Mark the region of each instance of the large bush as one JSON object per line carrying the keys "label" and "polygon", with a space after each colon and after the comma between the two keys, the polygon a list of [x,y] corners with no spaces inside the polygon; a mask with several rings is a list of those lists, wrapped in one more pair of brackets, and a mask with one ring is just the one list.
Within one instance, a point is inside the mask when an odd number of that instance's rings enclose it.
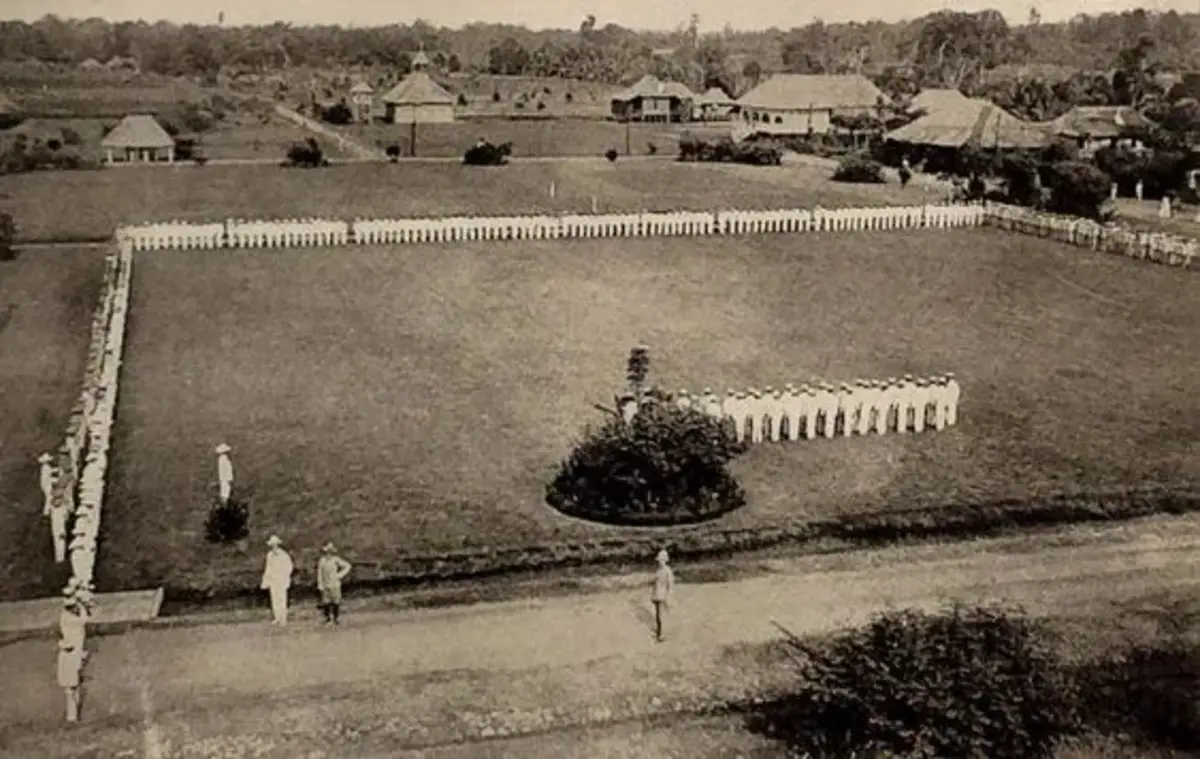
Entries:
{"label": "large bush", "polygon": [[568,515],[614,524],[657,525],[691,523],[713,518],[745,505],[745,493],[728,469],[729,462],[745,449],[726,426],[697,410],[682,410],[669,400],[650,394],[643,399],[638,412],[630,423],[615,417],[590,434],[571,453],[545,491],[548,504]]}
{"label": "large bush", "polygon": [[289,149],[286,156],[285,165],[294,167],[313,168],[329,165],[321,148],[314,138],[310,137],[303,143],[293,144]]}
{"label": "large bush", "polygon": [[937,615],[908,610],[882,613],[866,626],[838,635],[824,645],[811,645],[795,637],[790,640],[802,663],[798,693],[773,705],[758,726],[810,755],[825,757],[873,756],[954,757],[989,759],[1033,759],[1050,756],[1054,741],[1077,730],[1079,724],[1071,679],[1061,667],[1032,622],[1021,613],[983,607],[970,608],[957,605]]}
{"label": "large bush", "polygon": [[226,502],[217,501],[211,508],[205,526],[205,534],[208,541],[214,543],[228,543],[246,539],[249,534],[249,505],[244,501],[232,495]]}
{"label": "large bush", "polygon": [[1051,191],[1047,207],[1053,212],[1104,221],[1108,214],[1108,202],[1111,183],[1111,177],[1093,165],[1082,162],[1064,161],[1046,165],[1043,170],[1046,184]]}
{"label": "large bush", "polygon": [[886,182],[883,172],[883,166],[878,162],[868,157],[856,154],[847,156],[842,159],[832,176],[832,180],[842,182],[882,184]]}
{"label": "large bush", "polygon": [[345,125],[350,124],[353,120],[353,113],[345,102],[339,102],[331,106],[321,110],[321,118],[324,122],[335,125]]}

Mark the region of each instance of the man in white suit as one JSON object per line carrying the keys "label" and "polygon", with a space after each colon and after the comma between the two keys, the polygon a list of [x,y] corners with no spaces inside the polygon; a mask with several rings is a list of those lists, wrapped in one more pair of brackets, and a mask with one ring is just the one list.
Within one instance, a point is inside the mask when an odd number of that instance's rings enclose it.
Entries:
{"label": "man in white suit", "polygon": [[219,499],[222,504],[226,504],[231,496],[234,476],[232,463],[229,457],[230,447],[224,442],[215,447],[217,458],[217,471]]}
{"label": "man in white suit", "polygon": [[948,373],[945,375],[946,383],[946,426],[952,426],[956,424],[961,393],[961,388],[953,373]]}
{"label": "man in white suit", "polygon": [[293,562],[289,554],[283,550],[281,538],[272,534],[267,541],[268,549],[260,588],[269,591],[272,613],[272,625],[285,626],[288,618],[288,593],[294,568]]}
{"label": "man in white suit", "polygon": [[722,413],[721,402],[715,394],[710,388],[705,388],[703,393],[702,404],[703,412],[710,417],[717,420],[721,419]]}
{"label": "man in white suit", "polygon": [[756,389],[751,388],[749,392],[749,396],[747,400],[747,409],[751,422],[751,428],[749,432],[751,441],[754,444],[762,443],[764,439],[763,432],[763,425],[764,405],[762,393]]}

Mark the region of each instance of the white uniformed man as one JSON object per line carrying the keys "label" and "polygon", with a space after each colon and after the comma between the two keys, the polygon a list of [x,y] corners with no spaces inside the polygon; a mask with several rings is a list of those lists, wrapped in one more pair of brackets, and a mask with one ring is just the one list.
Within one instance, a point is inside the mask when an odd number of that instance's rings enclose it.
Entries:
{"label": "white uniformed man", "polygon": [[636,397],[630,394],[626,394],[619,397],[617,405],[622,418],[626,424],[631,424],[636,416],[638,411],[638,405]]}
{"label": "white uniformed man", "polygon": [[260,588],[269,591],[272,614],[272,624],[285,627],[288,617],[288,594],[294,569],[293,561],[287,552],[282,549],[282,542],[276,535],[271,535],[267,542],[269,548],[266,558]]}
{"label": "white uniformed man", "polygon": [[868,434],[871,430],[872,414],[875,403],[875,393],[873,380],[860,380],[858,413],[856,431],[860,436]]}
{"label": "white uniformed man", "polygon": [[[837,415],[841,421],[841,429],[843,436],[851,435],[853,422],[853,410],[854,398],[851,386],[843,381],[838,388],[836,393],[837,403]],[[835,435],[839,429],[835,424]]]}
{"label": "white uniformed man", "polygon": [[675,399],[676,406],[679,410],[684,411],[691,409],[693,404],[692,399],[686,389],[680,389]]}
{"label": "white uniformed man", "polygon": [[763,431],[762,426],[764,409],[764,405],[762,393],[756,389],[750,388],[747,403],[749,415],[751,422],[750,437],[753,444],[763,443]]}
{"label": "white uniformed man", "polygon": [[232,463],[229,458],[230,447],[224,442],[216,446],[218,483],[219,499],[222,504],[227,503],[231,495],[234,475]]}
{"label": "white uniformed man", "polygon": [[946,373],[946,425],[950,426],[956,425],[959,402],[960,402],[961,389],[953,373]]}
{"label": "white uniformed man", "polygon": [[761,414],[764,439],[768,439],[773,442],[779,442],[780,438],[779,431],[780,423],[783,415],[782,400],[782,394],[771,386],[767,386],[763,394]]}
{"label": "white uniformed man", "polygon": [[812,440],[816,434],[816,420],[818,408],[817,394],[815,388],[807,384],[801,385],[801,408],[804,419],[804,435],[806,440]]}
{"label": "white uniformed man", "polygon": [[897,392],[899,408],[897,432],[906,433],[911,429],[914,412],[914,403],[915,381],[913,375],[906,374],[900,384]]}
{"label": "white uniformed man", "polygon": [[79,720],[79,707],[80,697],[79,692],[83,662],[83,651],[81,647],[70,647],[66,641],[60,641],[57,665],[57,680],[59,685],[64,691],[66,699],[66,721],[73,723]]}
{"label": "white uniformed man", "polygon": [[912,402],[914,411],[913,415],[914,421],[914,432],[919,433],[924,431],[930,397],[929,382],[924,378],[918,378],[912,391]]}
{"label": "white uniformed man", "polygon": [[43,495],[43,515],[49,515],[54,492],[55,483],[56,479],[52,463],[54,458],[48,453],[42,453],[37,460],[40,466],[39,475],[40,488]]}
{"label": "white uniformed man", "polygon": [[782,418],[787,419],[787,440],[792,441],[799,439],[802,413],[803,397],[795,386],[789,383],[785,387],[785,392],[782,399]]}
{"label": "white uniformed man", "polygon": [[898,379],[891,377],[885,381],[884,388],[884,406],[885,411],[882,422],[883,432],[888,433],[896,430],[894,418],[897,412],[899,403],[898,398]]}
{"label": "white uniformed man", "polygon": [[946,398],[947,394],[946,379],[943,375],[933,378],[933,383],[931,391],[932,415],[932,422],[934,429],[939,431],[944,429],[946,420]]}
{"label": "white uniformed man", "polygon": [[702,409],[704,413],[713,419],[718,420],[722,419],[722,412],[720,400],[710,388],[705,388],[703,392],[702,405]]}
{"label": "white uniformed man", "polygon": [[723,415],[732,424],[734,437],[738,443],[743,442],[745,437],[745,424],[746,410],[743,392],[731,389],[727,391],[723,405]]}
{"label": "white uniformed man", "polygon": [[810,425],[813,429],[812,438],[818,437],[824,435],[825,427],[827,423],[826,416],[826,391],[824,383],[816,382],[811,387],[813,397],[813,401],[811,405],[810,421]]}
{"label": "white uniformed man", "polygon": [[823,383],[821,396],[824,413],[824,425],[823,430],[824,436],[828,439],[832,438],[836,431],[836,426],[838,411],[840,403],[839,396],[834,386],[829,383]]}

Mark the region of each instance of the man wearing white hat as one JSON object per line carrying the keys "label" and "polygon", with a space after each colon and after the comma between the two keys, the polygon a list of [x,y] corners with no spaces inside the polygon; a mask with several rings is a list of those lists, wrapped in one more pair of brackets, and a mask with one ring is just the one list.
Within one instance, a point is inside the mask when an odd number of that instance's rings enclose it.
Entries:
{"label": "man wearing white hat", "polygon": [[842,383],[837,395],[838,401],[838,412],[842,420],[842,433],[845,438],[853,433],[855,425],[855,413],[858,402],[858,397],[854,391],[854,387],[847,383]]}
{"label": "man wearing white hat", "polygon": [[681,389],[676,396],[675,400],[677,408],[683,412],[692,408],[693,402],[691,397],[686,389]]}
{"label": "man wearing white hat", "polygon": [[839,397],[833,385],[828,383],[823,383],[821,397],[824,414],[824,421],[823,434],[827,439],[831,439],[835,433],[839,407]]}
{"label": "man wearing white hat", "polygon": [[[80,582],[73,577],[63,591],[63,606],[59,618],[59,625],[61,640],[68,643],[70,647],[84,651],[86,627],[92,606],[92,594],[88,585]],[[86,658],[86,652],[82,655]]]}
{"label": "man wearing white hat", "polygon": [[66,699],[66,721],[73,723],[78,721],[79,715],[81,672],[83,664],[83,653],[82,646],[72,647],[66,640],[59,642],[59,649],[57,665],[57,680],[59,685],[64,691]]}
{"label": "man wearing white hat", "polygon": [[233,467],[228,455],[231,449],[227,444],[221,443],[214,448],[217,455],[217,467],[219,498],[221,504],[226,504],[231,496],[233,481]]}
{"label": "man wearing white hat", "polygon": [[652,601],[655,611],[655,637],[658,642],[662,642],[664,638],[663,630],[664,614],[673,598],[674,580],[674,575],[669,563],[668,552],[664,549],[659,551],[656,557],[657,566],[652,591]]}
{"label": "man wearing white hat", "polygon": [[787,440],[792,441],[798,440],[800,435],[800,426],[803,413],[804,396],[800,392],[793,384],[787,384],[785,388],[785,394],[782,401],[782,413],[787,422]]}
{"label": "man wearing white hat", "polygon": [[953,373],[945,373],[946,384],[946,398],[945,403],[946,425],[950,426],[956,425],[959,402],[960,402],[961,389]]}
{"label": "man wearing white hat", "polygon": [[719,420],[722,416],[721,402],[715,394],[710,388],[705,388],[703,392],[702,404],[702,408],[705,414],[714,419]]}
{"label": "man wearing white hat", "polygon": [[804,384],[801,388],[802,403],[801,407],[804,418],[804,434],[806,440],[812,440],[816,434],[816,420],[819,409],[817,391],[812,385]]}
{"label": "man wearing white hat", "polygon": [[931,392],[932,414],[932,424],[935,430],[940,431],[945,428],[946,416],[946,409],[947,381],[944,376],[938,376],[933,379]]}
{"label": "man wearing white hat", "polygon": [[286,626],[288,613],[288,592],[294,567],[291,557],[282,548],[282,542],[278,536],[272,534],[267,541],[268,549],[260,588],[269,591],[272,611],[272,625]]}
{"label": "man wearing white hat", "polygon": [[863,380],[860,391],[861,403],[857,424],[857,434],[865,435],[872,431],[875,418],[875,414],[878,403],[878,395],[875,380]]}
{"label": "man wearing white hat", "polygon": [[332,543],[327,543],[322,549],[322,554],[318,562],[317,571],[318,587],[321,597],[321,607],[326,624],[339,624],[340,605],[342,600],[342,581],[351,570],[351,565],[346,561],[337,555],[335,547]]}
{"label": "man wearing white hat", "polygon": [[768,437],[765,431],[769,428],[769,440],[773,442],[780,442],[780,430],[785,413],[783,407],[783,393],[769,386],[765,390],[763,401],[763,408],[764,438]]}
{"label": "man wearing white hat", "polygon": [[911,396],[913,406],[914,432],[919,433],[924,431],[931,395],[929,381],[924,378],[917,378]]}
{"label": "man wearing white hat", "polygon": [[43,514],[47,516],[50,514],[51,506],[53,500],[54,488],[56,479],[53,464],[53,457],[48,453],[42,453],[38,458],[38,462],[40,466],[39,477],[39,481],[44,503]]}
{"label": "man wearing white hat", "polygon": [[731,389],[727,391],[723,405],[723,414],[732,424],[734,437],[739,444],[745,440],[745,425],[746,409],[744,395],[741,391]]}
{"label": "man wearing white hat", "polygon": [[639,408],[636,397],[630,394],[626,394],[618,398],[618,408],[622,417],[626,424],[631,424],[636,416]]}
{"label": "man wearing white hat", "polygon": [[66,560],[67,540],[67,520],[68,516],[66,498],[55,498],[55,490],[66,483],[59,483],[51,464],[52,458],[49,454],[45,453],[38,458],[41,466],[41,486],[44,497],[44,505],[43,514],[49,518],[53,549],[56,564]]}
{"label": "man wearing white hat", "polygon": [[749,397],[747,403],[751,425],[750,433],[751,443],[756,444],[762,443],[764,439],[763,432],[763,428],[764,404],[761,392],[752,388],[749,392]]}

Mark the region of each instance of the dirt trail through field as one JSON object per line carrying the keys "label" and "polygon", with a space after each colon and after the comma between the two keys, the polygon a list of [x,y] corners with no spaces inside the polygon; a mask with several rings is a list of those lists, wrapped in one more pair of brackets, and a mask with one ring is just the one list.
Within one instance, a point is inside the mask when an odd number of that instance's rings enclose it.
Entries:
{"label": "dirt trail through field", "polygon": [[[980,542],[969,554],[952,546],[943,554],[924,549],[906,560],[902,551],[850,554],[833,567],[808,560],[780,562],[770,576],[722,583],[681,585],[665,645],[651,640],[647,594],[641,588],[535,602],[492,604],[443,610],[355,614],[338,630],[318,628],[308,617],[280,631],[264,623],[142,630],[95,639],[86,684],[89,720],[139,718],[149,697],[158,712],[220,705],[227,699],[279,698],[293,689],[333,686],[419,674],[466,670],[498,672],[576,665],[609,657],[634,657],[646,667],[685,667],[728,645],[770,641],[778,636],[773,620],[799,633],[816,633],[861,620],[889,606],[934,606],[946,599],[1012,601],[1034,612],[1080,611],[1166,589],[1195,588],[1200,578],[1200,515],[1090,530],[1090,536],[1071,545],[1049,544],[1039,552],[1013,551],[1012,541]],[[48,640],[31,640],[0,647],[0,668],[8,685],[0,696],[1,721],[14,725],[52,724],[60,720],[61,694],[54,686],[54,647]]]}

